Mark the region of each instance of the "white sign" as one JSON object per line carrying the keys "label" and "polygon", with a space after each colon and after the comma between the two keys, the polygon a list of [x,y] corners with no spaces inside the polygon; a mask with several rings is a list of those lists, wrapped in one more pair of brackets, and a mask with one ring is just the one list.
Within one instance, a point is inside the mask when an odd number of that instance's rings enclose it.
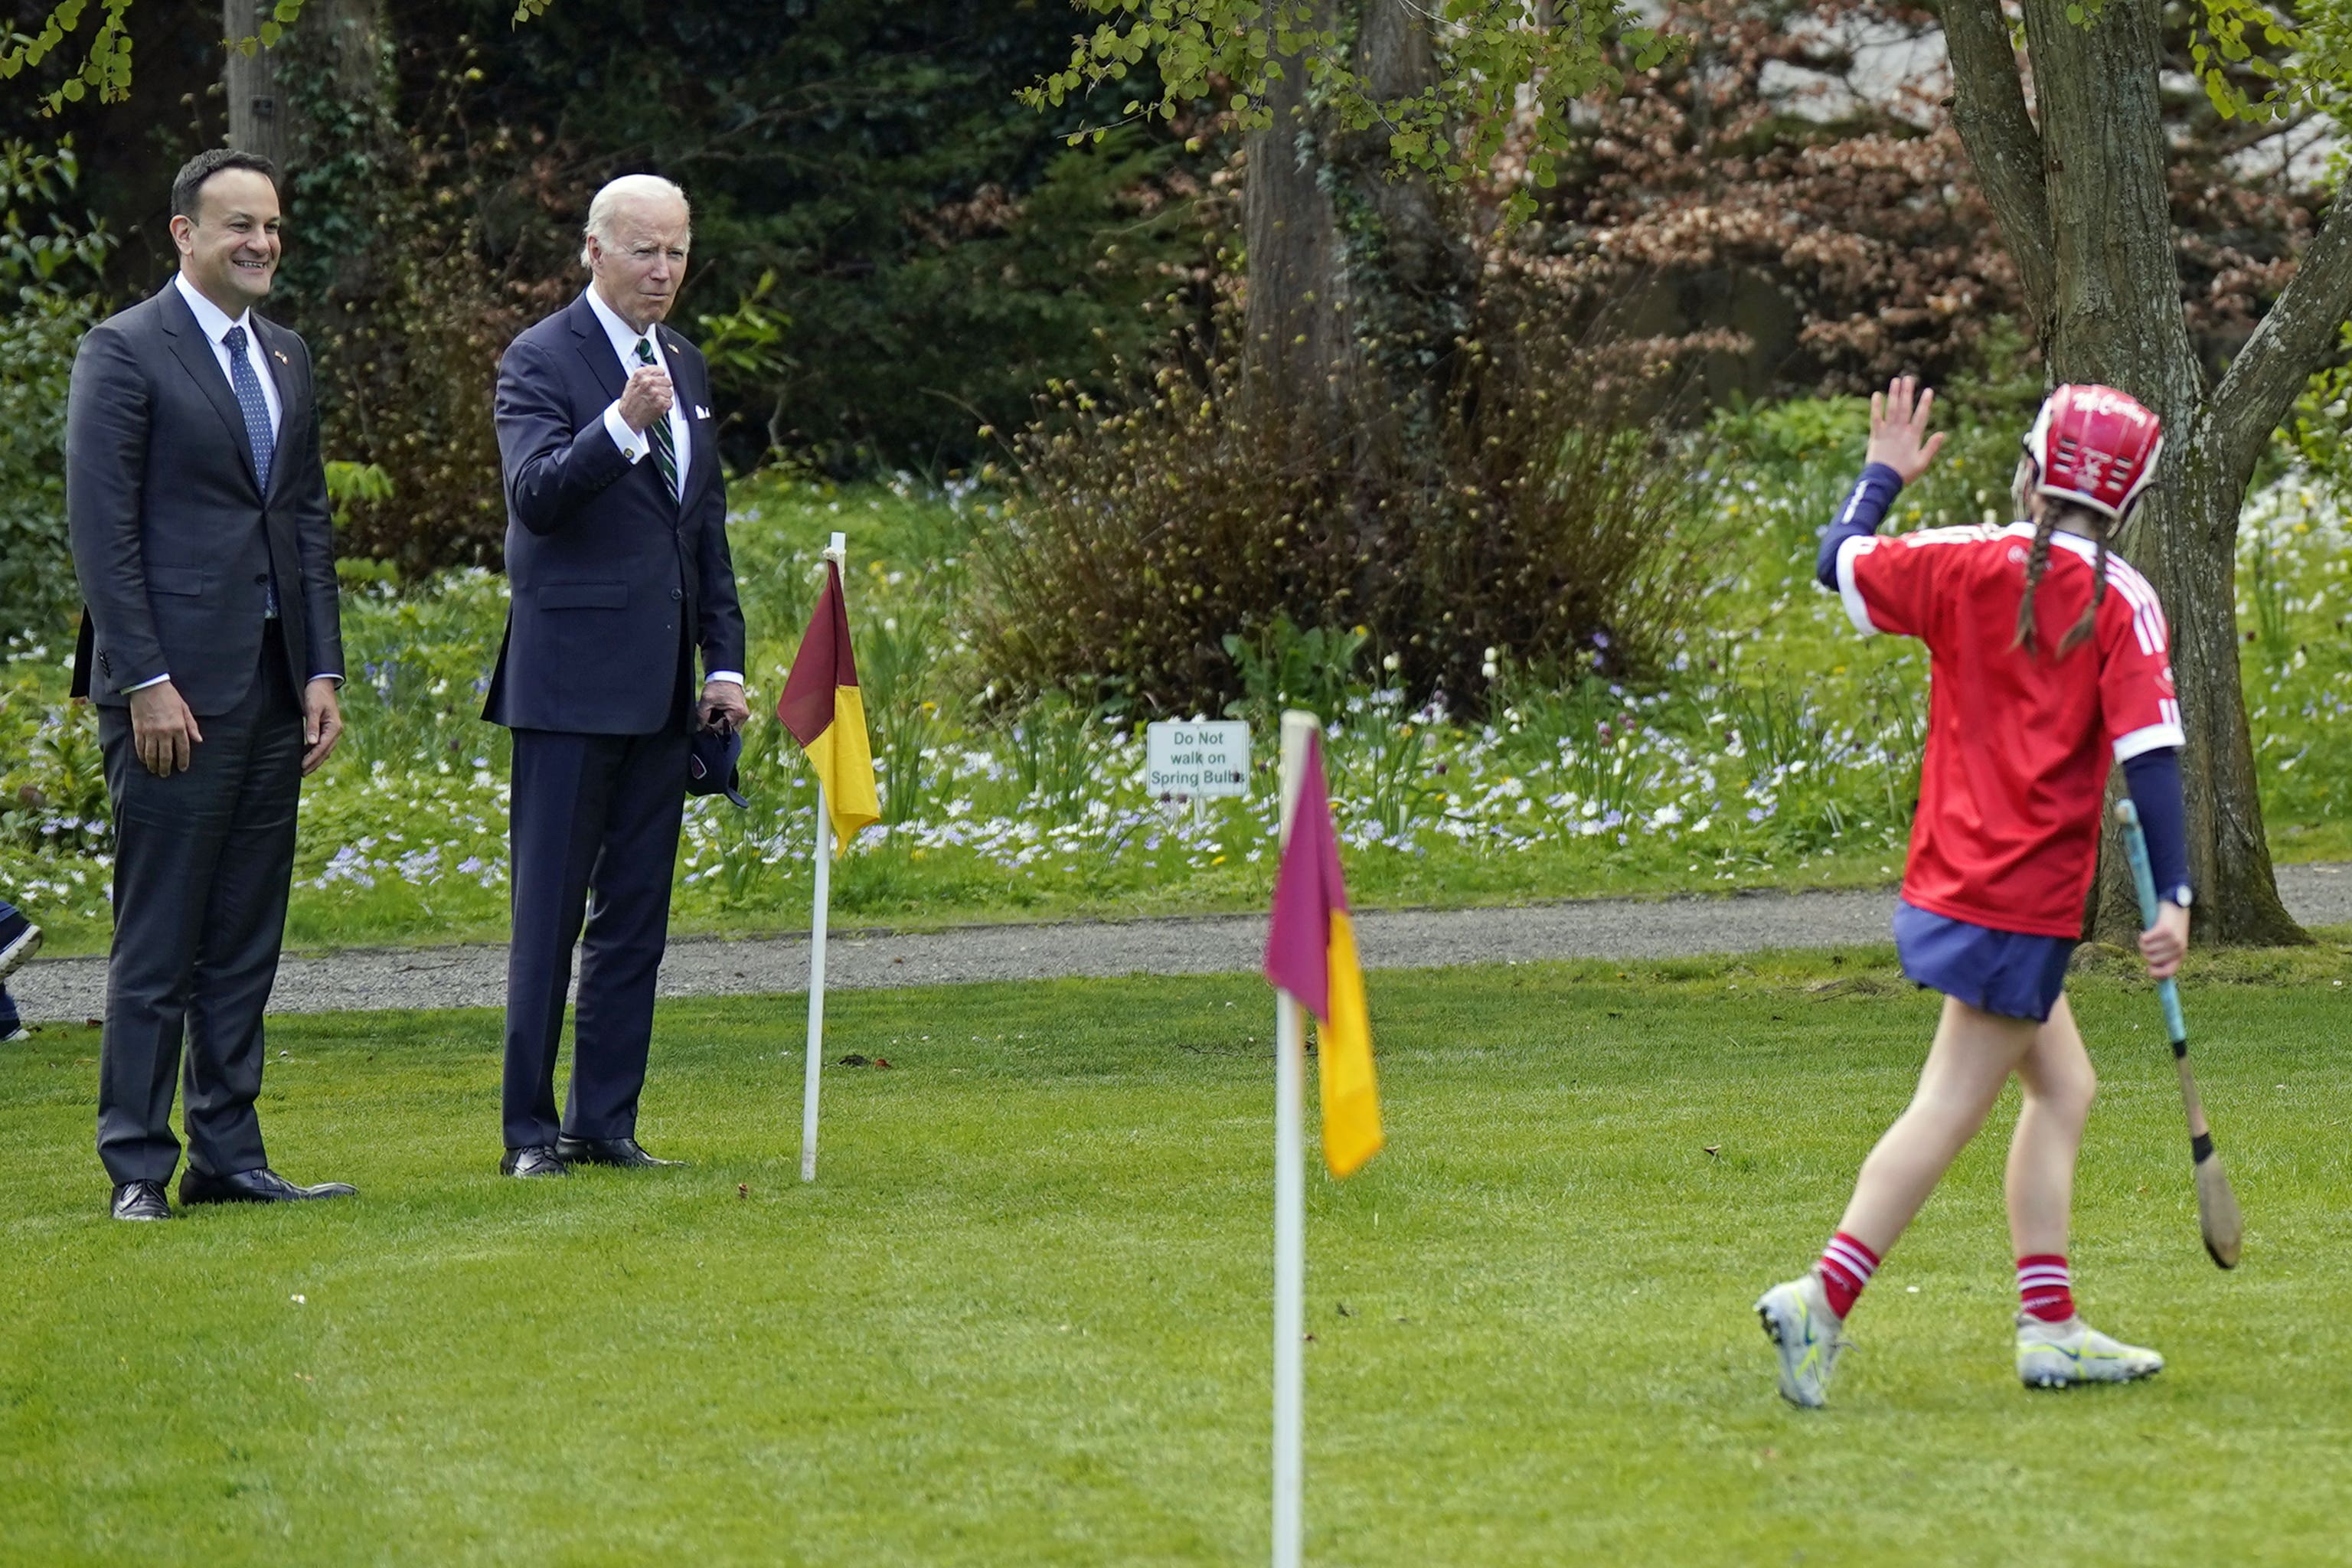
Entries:
{"label": "white sign", "polygon": [[1240,721],[1209,722],[1156,722],[1147,726],[1147,791],[1156,798],[1198,798],[1246,795],[1249,788],[1250,746],[1248,725]]}

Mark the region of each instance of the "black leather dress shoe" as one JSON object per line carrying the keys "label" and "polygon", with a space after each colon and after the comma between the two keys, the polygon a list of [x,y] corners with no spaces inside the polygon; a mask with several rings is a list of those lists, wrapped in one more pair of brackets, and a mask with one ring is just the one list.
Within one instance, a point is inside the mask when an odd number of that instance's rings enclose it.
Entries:
{"label": "black leather dress shoe", "polygon": [[164,1221],[173,1218],[163,1182],[136,1180],[115,1185],[111,1202],[112,1218],[122,1221]]}
{"label": "black leather dress shoe", "polygon": [[499,1164],[500,1174],[521,1178],[559,1177],[569,1175],[569,1169],[564,1160],[559,1157],[555,1149],[546,1146],[530,1146],[507,1151]]}
{"label": "black leather dress shoe", "polygon": [[632,1138],[603,1139],[577,1139],[566,1136],[560,1138],[555,1152],[562,1160],[571,1163],[627,1168],[681,1167],[687,1162],[656,1158],[646,1152]]}
{"label": "black leather dress shoe", "polygon": [[306,1186],[294,1184],[267,1167],[225,1175],[210,1175],[191,1167],[181,1176],[180,1197],[184,1205],[247,1202],[269,1203],[355,1196],[357,1188],[343,1183],[327,1183]]}

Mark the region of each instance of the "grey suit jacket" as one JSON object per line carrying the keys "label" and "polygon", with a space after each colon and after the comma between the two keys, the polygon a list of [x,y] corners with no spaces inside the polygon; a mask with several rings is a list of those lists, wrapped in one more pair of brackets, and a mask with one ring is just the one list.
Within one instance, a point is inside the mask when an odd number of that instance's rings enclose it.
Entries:
{"label": "grey suit jacket", "polygon": [[253,327],[282,405],[268,495],[261,493],[242,415],[228,380],[179,290],[168,283],[152,297],[102,321],[83,338],[71,375],[67,437],[67,502],[74,562],[86,605],[72,689],[105,706],[127,706],[126,689],[166,673],[198,717],[229,712],[246,697],[259,664],[268,584],[275,575],[289,679],[298,694],[313,676],[342,674],[338,585],[310,360],[300,337],[255,314]]}

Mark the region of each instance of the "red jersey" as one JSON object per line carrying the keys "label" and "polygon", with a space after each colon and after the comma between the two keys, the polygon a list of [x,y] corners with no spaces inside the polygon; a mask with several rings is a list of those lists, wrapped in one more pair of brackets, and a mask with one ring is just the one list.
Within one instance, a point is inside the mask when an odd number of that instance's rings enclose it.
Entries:
{"label": "red jersey", "polygon": [[1839,593],[1859,630],[1919,637],[1931,651],[1928,738],[1902,896],[1919,909],[2004,931],[2074,938],[2080,933],[2111,763],[2186,741],[2168,653],[2168,628],[2156,593],[2136,569],[2111,552],[2106,561],[2107,587],[2090,637],[2063,657],[2056,650],[2092,597],[2095,548],[2090,541],[2057,531],[2036,594],[2034,652],[2012,646],[2033,526],[1951,528],[1847,540],[1835,559]]}

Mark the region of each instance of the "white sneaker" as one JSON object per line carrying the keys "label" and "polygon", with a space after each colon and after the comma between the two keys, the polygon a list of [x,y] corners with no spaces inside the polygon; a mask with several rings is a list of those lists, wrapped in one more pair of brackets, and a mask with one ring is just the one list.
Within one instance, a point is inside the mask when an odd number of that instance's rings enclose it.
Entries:
{"label": "white sneaker", "polygon": [[1846,1341],[1842,1337],[1842,1320],[1832,1312],[1817,1272],[1771,1288],[1754,1306],[1765,1331],[1778,1348],[1780,1393],[1791,1404],[1807,1409],[1824,1405],[1824,1389]]}
{"label": "white sneaker", "polygon": [[16,936],[0,946],[0,981],[5,981],[39,951],[43,942],[43,931],[38,926],[27,923]]}
{"label": "white sneaker", "polygon": [[2051,1323],[2021,1312],[2017,1319],[2017,1372],[2028,1387],[2056,1388],[2088,1383],[2124,1383],[2151,1376],[2164,1369],[2163,1356],[2151,1350],[2127,1345],[2091,1328],[2077,1315],[2059,1323]]}

